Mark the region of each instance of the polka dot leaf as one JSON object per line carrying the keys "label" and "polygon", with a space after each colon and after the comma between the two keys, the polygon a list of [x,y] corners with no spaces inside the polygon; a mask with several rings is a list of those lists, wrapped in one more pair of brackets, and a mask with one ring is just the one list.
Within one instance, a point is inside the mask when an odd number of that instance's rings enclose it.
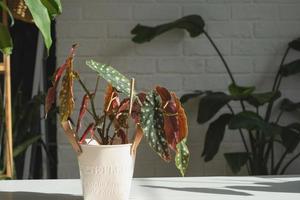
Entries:
{"label": "polka dot leaf", "polygon": [[170,161],[170,152],[166,138],[164,130],[164,121],[163,114],[160,108],[161,106],[161,102],[158,94],[153,90],[146,95],[146,99],[141,109],[141,126],[143,130],[143,132],[151,148],[163,159],[167,161]]}
{"label": "polka dot leaf", "polygon": [[123,93],[128,96],[130,96],[130,81],[122,74],[111,66],[105,64],[101,64],[96,62],[92,60],[88,60],[90,61],[86,61],[86,64],[92,69],[97,72],[98,72],[99,75],[107,81],[115,88],[119,91]]}
{"label": "polka dot leaf", "polygon": [[188,166],[189,160],[189,152],[188,148],[186,144],[187,140],[185,137],[181,142],[176,145],[177,149],[177,152],[175,158],[175,162],[176,166],[179,170],[182,176],[184,176]]}

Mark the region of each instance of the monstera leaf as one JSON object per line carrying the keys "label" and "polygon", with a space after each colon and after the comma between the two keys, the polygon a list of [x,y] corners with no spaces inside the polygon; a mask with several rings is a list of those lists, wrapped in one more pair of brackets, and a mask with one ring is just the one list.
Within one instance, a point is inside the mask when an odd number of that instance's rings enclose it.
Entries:
{"label": "monstera leaf", "polygon": [[295,150],[298,145],[300,141],[300,124],[298,123],[294,123],[284,127],[282,127],[280,135],[282,142],[282,143],[285,147],[288,152],[291,153]]}
{"label": "monstera leaf", "polygon": [[184,176],[188,166],[189,160],[190,155],[189,152],[188,148],[186,144],[187,140],[185,137],[181,142],[176,145],[177,149],[177,152],[175,158],[175,162],[176,166],[179,170],[182,176]]}
{"label": "monstera leaf", "polygon": [[227,162],[233,173],[238,173],[245,164],[246,164],[250,157],[249,153],[243,152],[233,152],[231,153],[225,153],[224,155]]}
{"label": "monstera leaf", "polygon": [[164,122],[163,113],[161,110],[161,104],[159,96],[156,91],[153,90],[147,94],[146,99],[144,102],[144,104],[141,109],[141,127],[145,136],[148,141],[149,144],[155,152],[157,152],[160,157],[165,160],[168,161],[170,160],[170,152],[166,138],[164,128]]}
{"label": "monstera leaf", "polygon": [[281,103],[280,105],[280,109],[283,111],[288,112],[290,112],[300,109],[300,102],[297,102],[297,103],[290,100],[291,99],[284,98]]}
{"label": "monstera leaf", "polygon": [[130,96],[130,81],[122,74],[112,67],[107,65],[98,63],[92,60],[88,60],[90,61],[86,61],[86,64],[92,69],[97,72],[98,72],[99,75],[111,84],[112,84],[112,86],[123,93],[128,96]]}
{"label": "monstera leaf", "polygon": [[186,103],[189,99],[195,98],[204,94],[204,92],[202,91],[198,91],[198,90],[192,93],[188,93],[181,96],[180,100],[182,104]]}
{"label": "monstera leaf", "polygon": [[196,37],[204,32],[204,28],[205,24],[201,16],[197,15],[190,15],[181,18],[175,21],[168,23],[159,25],[154,27],[146,26],[138,24],[131,32],[131,33],[135,35],[132,39],[133,42],[140,43],[148,42],[152,40],[156,37],[166,32],[176,28],[180,29],[184,29],[188,31],[191,37]]}

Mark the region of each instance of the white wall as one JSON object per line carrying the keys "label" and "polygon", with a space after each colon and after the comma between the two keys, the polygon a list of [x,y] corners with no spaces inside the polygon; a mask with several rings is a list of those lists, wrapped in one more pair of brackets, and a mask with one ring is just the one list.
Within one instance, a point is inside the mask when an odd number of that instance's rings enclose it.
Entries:
{"label": "white wall", "polygon": [[[229,80],[221,63],[215,52],[204,37],[192,39],[181,31],[173,31],[148,44],[138,45],[131,42],[130,30],[138,23],[151,25],[169,21],[188,14],[199,14],[204,18],[207,24],[206,28],[218,45],[228,61],[235,76],[241,85],[254,84],[261,90],[270,89],[274,75],[287,42],[295,37],[300,36],[300,0],[84,0],[63,0],[63,14],[57,19],[57,52],[58,62],[62,63],[72,43],[79,43],[80,47],[77,54],[76,67],[87,82],[89,87],[93,88],[95,81],[95,75],[84,64],[85,59],[92,58],[98,61],[112,64],[120,71],[136,78],[138,89],[149,89],[155,84],[160,84],[180,94],[197,89],[206,90],[225,90]],[[231,173],[221,153],[218,154],[212,162],[206,163],[200,157],[203,146],[205,127],[196,123],[196,117],[197,99],[186,104],[189,121],[190,134],[189,143],[191,154],[191,161],[187,176],[212,175],[230,175]],[[165,164],[154,154],[146,144],[142,144],[139,149],[136,165],[135,176],[174,176],[178,174],[173,164]],[[75,157],[61,130],[58,134],[59,144],[59,178],[71,178],[78,177],[77,165]],[[299,99],[300,77],[299,76],[283,82],[284,95],[289,95],[293,100]],[[243,149],[240,139],[236,133],[228,133],[221,148],[223,152]],[[288,173],[299,173],[300,161],[290,168]],[[76,102],[78,110],[83,92],[76,86],[76,95],[80,95]],[[100,96],[98,105],[100,106],[102,97]],[[298,57],[294,53],[291,57]],[[244,170],[241,174],[246,174]]]}

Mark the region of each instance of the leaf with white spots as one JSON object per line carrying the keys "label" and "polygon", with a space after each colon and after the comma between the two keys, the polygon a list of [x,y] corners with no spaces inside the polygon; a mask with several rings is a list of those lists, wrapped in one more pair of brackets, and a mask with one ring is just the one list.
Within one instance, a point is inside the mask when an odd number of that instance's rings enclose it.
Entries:
{"label": "leaf with white spots", "polygon": [[144,102],[144,104],[141,109],[141,121],[140,123],[144,133],[147,139],[149,144],[156,153],[163,159],[167,161],[170,161],[170,152],[166,138],[164,130],[164,121],[163,114],[160,108],[161,104],[159,96],[156,91],[153,90],[147,94],[146,99]]}
{"label": "leaf with white spots", "polygon": [[115,88],[119,91],[123,93],[128,96],[130,96],[130,81],[122,74],[111,66],[105,64],[101,64],[92,60],[88,60],[90,61],[86,61],[86,64],[92,69],[97,72],[98,72],[99,75],[107,81]]}
{"label": "leaf with white spots", "polygon": [[177,152],[175,158],[175,162],[176,166],[179,170],[182,176],[184,176],[188,166],[189,160],[189,152],[188,148],[186,144],[187,140],[185,137],[181,142],[176,145],[177,149]]}

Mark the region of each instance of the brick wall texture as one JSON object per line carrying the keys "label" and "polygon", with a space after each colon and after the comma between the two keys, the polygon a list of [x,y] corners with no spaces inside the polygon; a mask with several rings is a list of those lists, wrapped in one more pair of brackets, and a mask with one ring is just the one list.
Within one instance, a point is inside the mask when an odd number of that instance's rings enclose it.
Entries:
{"label": "brick wall texture", "polygon": [[[175,30],[160,37],[149,43],[141,45],[134,44],[131,40],[130,30],[138,23],[152,25],[170,21],[189,14],[200,14],[206,22],[206,29],[215,41],[228,62],[237,80],[240,85],[255,85],[261,91],[269,90],[273,82],[273,79],[288,41],[300,36],[300,0],[294,0],[84,0],[62,0],[63,6],[63,14],[57,19],[57,53],[58,63],[62,63],[71,45],[76,42],[80,45],[75,63],[76,68],[80,72],[89,88],[93,88],[96,80],[95,74],[84,65],[85,60],[91,58],[101,62],[113,65],[121,72],[136,78],[138,90],[147,90],[157,84],[164,86],[178,93],[179,96],[187,92],[195,90],[225,90],[230,81],[216,53],[204,36],[192,39],[183,31]],[[189,120],[189,143],[191,154],[191,161],[187,176],[217,175],[233,175],[223,157],[224,152],[244,150],[239,136],[234,132],[228,132],[225,137],[219,153],[212,162],[205,163],[201,157],[203,146],[206,126],[201,126],[196,123],[198,99],[190,101],[185,105]],[[160,160],[144,142],[140,146],[137,157],[135,172],[135,177],[160,176],[175,176],[179,175],[173,163],[167,164]],[[78,168],[76,158],[60,128],[58,126],[59,160],[59,178],[79,178]],[[300,76],[284,80],[282,86],[283,94],[294,100],[299,100]],[[78,85],[75,85],[76,103],[76,111],[74,116],[77,117],[78,110],[83,92]],[[299,173],[300,161],[290,167],[288,173]],[[103,89],[105,85],[104,80],[101,84],[102,89],[97,96],[99,108],[101,109]],[[288,59],[299,57],[296,53],[292,53]],[[242,170],[241,175],[246,174],[246,170]],[[88,120],[83,124],[87,125]],[[283,150],[278,148],[279,152]]]}

